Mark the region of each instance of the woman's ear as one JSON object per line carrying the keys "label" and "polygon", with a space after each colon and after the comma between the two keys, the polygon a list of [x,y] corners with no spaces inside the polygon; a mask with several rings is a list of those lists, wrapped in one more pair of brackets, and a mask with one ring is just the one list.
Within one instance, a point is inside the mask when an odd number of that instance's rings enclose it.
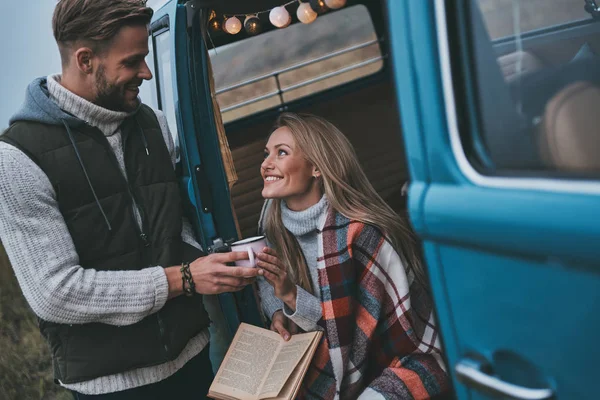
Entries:
{"label": "woman's ear", "polygon": [[317,179],[321,177],[321,174],[317,167],[313,166],[312,174],[313,178]]}

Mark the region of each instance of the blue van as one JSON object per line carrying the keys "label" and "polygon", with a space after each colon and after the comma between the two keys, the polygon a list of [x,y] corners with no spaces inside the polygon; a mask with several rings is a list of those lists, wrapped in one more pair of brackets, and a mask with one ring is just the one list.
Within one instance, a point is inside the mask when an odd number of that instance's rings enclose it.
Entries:
{"label": "blue van", "polygon": [[[265,140],[276,114],[284,110],[315,113],[332,121],[350,138],[373,185],[398,213],[406,213],[421,240],[455,394],[458,399],[600,399],[595,381],[600,375],[600,347],[594,340],[600,329],[600,22],[600,2],[593,0],[344,0],[340,9],[327,10],[323,0],[309,1],[321,12],[315,22],[303,24],[294,16],[299,0],[169,0],[156,11],[151,28],[152,65],[155,77],[146,101],[165,111],[179,144],[181,169],[199,241],[213,251],[226,251],[229,242],[255,234],[262,201],[259,169]],[[224,316],[215,320],[213,359],[217,366],[239,322],[263,324],[252,288],[237,294],[226,294],[211,303],[213,314]],[[269,10],[284,5],[292,17],[291,25],[280,30],[269,23]],[[222,29],[225,20],[235,17],[243,24],[248,17],[259,18],[253,29],[227,33]]]}

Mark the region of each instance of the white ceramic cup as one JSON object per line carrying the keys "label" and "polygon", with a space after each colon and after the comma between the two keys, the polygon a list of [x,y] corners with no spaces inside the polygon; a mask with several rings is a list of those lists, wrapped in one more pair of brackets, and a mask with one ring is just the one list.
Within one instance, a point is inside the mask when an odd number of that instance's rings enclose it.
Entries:
{"label": "white ceramic cup", "polygon": [[263,248],[266,247],[266,240],[264,236],[255,236],[235,242],[231,244],[231,251],[247,251],[249,259],[247,260],[240,260],[235,262],[236,266],[251,267],[256,267],[256,254],[262,252]]}

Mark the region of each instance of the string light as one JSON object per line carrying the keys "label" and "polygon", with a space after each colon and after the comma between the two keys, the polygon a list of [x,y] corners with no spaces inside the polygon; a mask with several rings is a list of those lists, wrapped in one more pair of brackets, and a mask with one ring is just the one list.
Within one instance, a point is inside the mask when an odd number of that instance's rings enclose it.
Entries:
{"label": "string light", "polygon": [[245,30],[247,34],[252,36],[256,35],[262,31],[262,23],[256,14],[255,16],[249,16],[245,19],[244,26]]}
{"label": "string light", "polygon": [[288,23],[291,16],[285,7],[286,6],[280,6],[272,9],[269,14],[269,19],[271,23],[278,28],[282,28],[289,24]]}
{"label": "string light", "polygon": [[282,28],[286,28],[290,26],[292,22],[292,17],[288,12],[289,18],[288,16],[288,20],[282,27]]}
{"label": "string light", "polygon": [[[273,26],[280,28],[284,28],[290,25],[292,21],[292,17],[286,7],[295,4],[299,5],[296,12],[297,19],[304,24],[309,24],[315,21],[318,16],[330,10],[338,9],[343,7],[347,4],[347,0],[294,0],[269,10],[260,11],[256,13],[243,15],[230,15],[224,19],[213,11],[211,12],[209,20],[209,29],[213,32],[217,32],[221,30],[233,35],[238,34],[243,28],[247,34],[251,36],[259,34],[263,29],[263,23],[258,15],[268,13],[269,20]],[[243,25],[239,18],[245,18]]]}
{"label": "string light", "polygon": [[297,17],[299,21],[305,24],[309,24],[315,21],[317,17],[317,13],[313,10],[309,3],[300,3],[300,4],[297,10]]}
{"label": "string light", "polygon": [[328,11],[329,9],[326,4],[324,0],[310,0],[310,4],[313,10],[318,14],[322,14]]}
{"label": "string light", "polygon": [[222,23],[220,18],[219,17],[215,17],[211,19],[210,19],[208,24],[211,31],[215,33],[221,30],[222,28]]}
{"label": "string light", "polygon": [[346,0],[324,0],[327,7],[328,7],[331,9],[337,9],[341,8],[346,5]]}
{"label": "string light", "polygon": [[226,19],[224,25],[224,31],[228,33],[234,35],[240,32],[242,28],[242,24],[240,20],[235,16]]}

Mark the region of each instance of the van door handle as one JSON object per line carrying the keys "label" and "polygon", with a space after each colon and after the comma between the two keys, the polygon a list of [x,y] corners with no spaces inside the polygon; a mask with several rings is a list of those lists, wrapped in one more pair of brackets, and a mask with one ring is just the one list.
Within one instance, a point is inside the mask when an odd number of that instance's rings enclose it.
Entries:
{"label": "van door handle", "polygon": [[554,396],[554,390],[547,388],[536,389],[523,387],[506,382],[482,371],[481,362],[468,358],[458,362],[455,368],[457,379],[466,385],[490,394],[496,396],[518,400],[541,400],[552,399]]}

